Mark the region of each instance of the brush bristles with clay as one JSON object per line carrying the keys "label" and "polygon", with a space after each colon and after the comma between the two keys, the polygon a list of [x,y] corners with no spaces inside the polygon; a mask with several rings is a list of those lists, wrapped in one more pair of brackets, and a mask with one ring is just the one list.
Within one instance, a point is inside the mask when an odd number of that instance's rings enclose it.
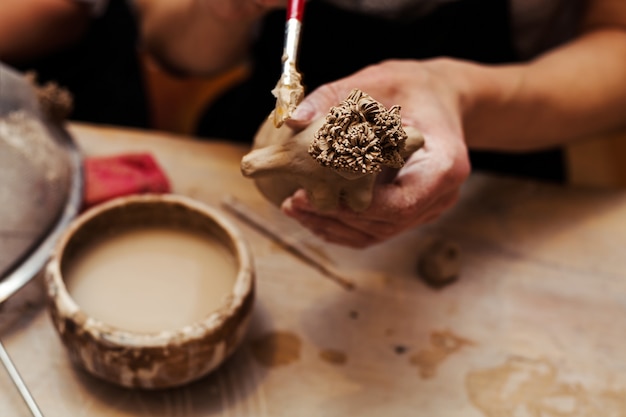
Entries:
{"label": "brush bristles with clay", "polygon": [[271,92],[276,98],[276,105],[274,110],[270,115],[270,119],[272,119],[276,128],[281,127],[286,120],[291,118],[294,111],[297,106],[302,100],[304,96],[304,88],[301,82],[301,75],[296,69],[297,56],[304,12],[305,0],[289,0],[287,3],[287,19],[285,29],[284,45],[282,59],[282,74],[276,86]]}
{"label": "brush bristles with clay", "polygon": [[322,165],[338,170],[358,174],[368,174],[380,172],[383,166],[398,168],[404,166],[404,159],[401,154],[404,149],[407,135],[401,125],[400,106],[394,106],[388,110],[380,103],[367,94],[355,88],[350,94],[340,105],[331,108],[322,126],[315,134],[308,151],[310,155]]}

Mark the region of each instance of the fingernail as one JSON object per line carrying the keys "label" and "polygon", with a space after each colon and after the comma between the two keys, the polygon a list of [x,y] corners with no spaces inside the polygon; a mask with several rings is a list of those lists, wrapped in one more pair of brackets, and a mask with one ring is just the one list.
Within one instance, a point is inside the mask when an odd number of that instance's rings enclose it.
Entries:
{"label": "fingernail", "polygon": [[309,104],[308,102],[304,101],[297,106],[292,115],[292,119],[296,120],[307,121],[312,119],[314,115],[315,111],[314,107]]}

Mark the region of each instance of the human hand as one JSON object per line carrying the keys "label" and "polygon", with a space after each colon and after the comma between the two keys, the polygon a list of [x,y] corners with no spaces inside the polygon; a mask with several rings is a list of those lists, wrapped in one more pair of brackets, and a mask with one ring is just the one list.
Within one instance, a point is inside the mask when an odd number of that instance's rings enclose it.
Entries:
{"label": "human hand", "polygon": [[389,108],[393,105],[400,105],[403,125],[417,128],[425,138],[425,146],[409,157],[404,167],[389,178],[382,173],[374,190],[371,205],[365,211],[357,213],[346,207],[323,213],[315,210],[304,190],[300,190],[283,202],[281,210],[327,241],[343,245],[360,248],[379,243],[412,227],[432,221],[456,202],[460,186],[469,174],[470,164],[463,136],[461,109],[461,88],[454,80],[456,62],[444,59],[428,61],[387,61],[364,69],[348,77],[322,86],[305,98],[287,124],[295,129],[300,129],[327,113],[329,108],[343,100],[353,88],[359,88]]}

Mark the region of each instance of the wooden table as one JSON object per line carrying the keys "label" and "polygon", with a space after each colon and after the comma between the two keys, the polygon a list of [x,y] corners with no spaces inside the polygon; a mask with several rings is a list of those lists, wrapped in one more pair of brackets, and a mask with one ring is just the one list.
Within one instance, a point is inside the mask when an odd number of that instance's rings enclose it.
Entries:
{"label": "wooden table", "polygon": [[[129,391],[100,381],[71,366],[41,302],[31,302],[12,311],[7,303],[3,316],[20,315],[2,330],[2,339],[46,417],[112,416],[171,417],[211,416],[254,417],[416,416],[433,417],[593,417],[626,416],[626,192],[568,188],[475,174],[465,186],[460,203],[437,222],[362,252],[322,243],[288,220],[261,198],[252,184],[239,173],[239,160],[247,149],[223,143],[197,141],[155,133],[73,125],[70,130],[88,156],[141,151],[152,152],[171,178],[174,191],[217,206],[225,195],[233,194],[270,223],[321,253],[358,284],[356,290],[348,292],[247,225],[232,217],[248,238],[256,260],[258,297],[248,338],[232,358],[213,374],[189,386],[160,392]],[[438,237],[455,240],[463,250],[463,268],[459,281],[438,291],[427,287],[416,274],[416,259],[425,242]],[[0,372],[0,416],[29,416],[7,376]],[[14,305],[29,291],[30,287],[15,296]]]}

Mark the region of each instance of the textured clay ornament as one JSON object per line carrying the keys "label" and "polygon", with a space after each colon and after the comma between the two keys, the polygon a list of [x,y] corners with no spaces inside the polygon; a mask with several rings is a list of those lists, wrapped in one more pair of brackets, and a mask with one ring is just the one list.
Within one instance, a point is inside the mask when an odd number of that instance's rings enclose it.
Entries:
{"label": "textured clay ornament", "polygon": [[331,108],[326,116],[315,121],[302,131],[296,132],[286,125],[276,128],[269,118],[260,128],[255,137],[252,151],[243,157],[241,167],[243,175],[254,179],[257,187],[268,200],[278,206],[298,189],[305,189],[312,204],[320,211],[334,210],[342,203],[355,211],[363,211],[369,207],[376,178],[384,167],[399,168],[403,166],[406,158],[424,145],[423,136],[413,127],[402,128],[399,105],[388,109],[364,92],[355,88],[341,104]]}

